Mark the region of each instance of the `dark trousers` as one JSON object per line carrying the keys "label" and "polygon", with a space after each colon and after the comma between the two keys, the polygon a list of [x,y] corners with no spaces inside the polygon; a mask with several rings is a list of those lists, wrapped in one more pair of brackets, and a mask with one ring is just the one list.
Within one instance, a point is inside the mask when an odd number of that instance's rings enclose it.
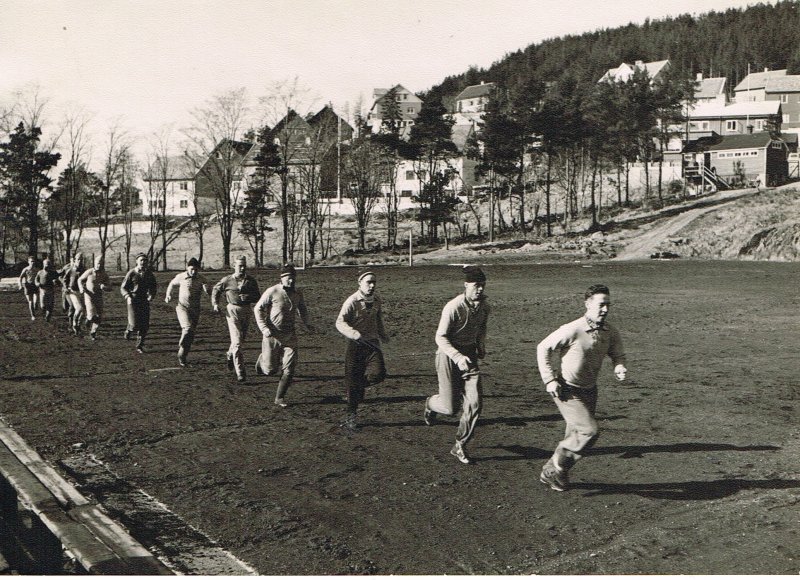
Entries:
{"label": "dark trousers", "polygon": [[149,330],[150,322],[150,303],[147,299],[139,300],[133,300],[127,304],[128,323],[127,330],[131,332],[138,331],[138,335],[137,346],[142,346],[145,338]]}
{"label": "dark trousers", "polygon": [[348,410],[352,413],[356,412],[359,404],[364,400],[365,387],[381,383],[386,377],[386,370],[382,351],[378,348],[359,342],[348,340],[345,356],[345,384],[348,400]]}

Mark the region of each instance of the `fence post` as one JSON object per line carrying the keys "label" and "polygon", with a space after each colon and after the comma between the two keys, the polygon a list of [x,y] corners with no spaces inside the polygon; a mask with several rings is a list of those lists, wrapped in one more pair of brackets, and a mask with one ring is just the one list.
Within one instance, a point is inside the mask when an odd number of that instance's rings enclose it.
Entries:
{"label": "fence post", "polygon": [[408,235],[408,240],[409,256],[408,261],[409,259],[409,266],[413,266],[413,230],[409,228]]}

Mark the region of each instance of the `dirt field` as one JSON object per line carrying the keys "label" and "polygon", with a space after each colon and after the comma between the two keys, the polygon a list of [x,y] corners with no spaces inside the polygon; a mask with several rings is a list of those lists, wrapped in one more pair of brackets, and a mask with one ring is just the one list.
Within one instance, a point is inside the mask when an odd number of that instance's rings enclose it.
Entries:
{"label": "dirt field", "polygon": [[[51,324],[28,320],[21,294],[0,293],[0,414],[49,461],[78,481],[82,492],[99,498],[141,541],[168,560],[178,563],[185,535],[113,500],[108,487],[80,467],[93,457],[118,476],[114,497],[142,490],[172,510],[185,522],[264,574],[797,574],[800,570],[800,366],[797,361],[800,264],[713,262],[614,263],[485,266],[492,306],[484,384],[484,411],[469,449],[477,464],[464,467],[449,455],[457,419],[426,428],[422,421],[423,400],[435,391],[433,335],[443,304],[462,289],[458,269],[442,265],[378,270],[391,341],[386,349],[389,380],[371,391],[362,410],[363,431],[349,438],[335,427],[344,414],[341,383],[344,341],[332,327],[339,305],[355,288],[354,269],[318,269],[299,274],[319,335],[302,334],[300,370],[285,410],[272,406],[276,380],[252,376],[246,385],[237,384],[223,362],[228,339],[224,323],[205,303],[191,368],[177,368],[176,345],[179,332],[173,308],[161,302],[154,308],[150,352],[141,356],[122,337],[124,310],[118,291],[109,296],[107,321],[97,343],[67,335],[63,316]],[[593,453],[572,470],[573,490],[555,493],[538,482],[539,470],[563,432],[563,422],[541,384],[535,362],[535,346],[551,329],[582,314],[581,291],[596,281],[610,284],[614,305],[610,319],[620,326],[629,356],[629,382],[616,384],[607,361],[602,375],[598,413],[602,435]],[[245,358],[254,363],[260,343],[251,331]],[[257,274],[263,290],[276,276],[275,271]],[[211,569],[184,565],[184,572],[215,573]]]}

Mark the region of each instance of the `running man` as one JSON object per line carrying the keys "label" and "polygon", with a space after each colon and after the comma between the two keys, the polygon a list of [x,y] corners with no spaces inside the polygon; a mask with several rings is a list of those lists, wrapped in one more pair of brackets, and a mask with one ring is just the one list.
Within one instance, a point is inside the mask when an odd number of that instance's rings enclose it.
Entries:
{"label": "running man", "polygon": [[358,431],[357,414],[359,404],[363,401],[366,387],[381,383],[387,377],[381,341],[390,342],[385,330],[382,312],[381,299],[376,293],[377,279],[373,272],[367,270],[358,277],[359,289],[345,300],[336,321],[336,329],[348,339],[345,356],[345,384],[347,395],[347,417],[341,426],[349,432]]}
{"label": "running man", "polygon": [[86,315],[87,322],[91,324],[90,331],[90,336],[92,341],[96,340],[96,334],[102,320],[104,302],[103,293],[111,290],[111,283],[107,273],[105,273],[103,255],[95,257],[94,267],[88,269],[82,274],[78,280],[79,289],[84,298]]}
{"label": "running man", "polygon": [[544,465],[540,477],[541,481],[555,491],[565,491],[569,485],[568,471],[594,444],[598,436],[598,425],[594,415],[597,401],[597,380],[605,355],[609,356],[615,366],[614,373],[618,381],[626,379],[625,355],[620,335],[616,328],[605,322],[610,306],[610,291],[605,285],[593,285],[585,293],[585,315],[560,327],[538,344],[537,351],[538,366],[542,379],[566,423],[565,437],[557,446],[553,455]]}
{"label": "running man", "polygon": [[439,393],[428,398],[425,403],[424,422],[430,426],[435,423],[437,415],[452,415],[461,403],[462,411],[454,445],[450,451],[461,463],[469,464],[473,461],[467,454],[465,446],[472,436],[482,408],[481,376],[477,360],[485,358],[485,342],[487,323],[490,308],[484,293],[486,278],[484,273],[478,266],[467,266],[463,268],[464,278],[464,292],[451,300],[444,306],[434,340],[438,346],[435,362],[438,379]]}
{"label": "running man", "polygon": [[78,280],[85,271],[83,253],[77,252],[74,256],[71,264],[63,269],[62,282],[64,290],[64,294],[69,302],[69,311],[68,316],[72,330],[75,336],[79,335],[80,322],[84,312],[83,302],[78,284]]}
{"label": "running man", "polygon": [[148,267],[148,259],[144,253],[139,253],[136,257],[136,266],[127,273],[120,287],[121,293],[126,302],[128,323],[124,335],[125,339],[129,340],[134,332],[138,334],[136,348],[140,354],[144,354],[144,342],[149,330],[150,322],[150,302],[155,298],[157,291],[157,282],[153,273]]}
{"label": "running man", "polygon": [[32,322],[36,320],[36,312],[39,307],[39,299],[37,289],[35,282],[39,269],[36,265],[36,258],[33,256],[28,256],[28,264],[21,272],[18,281],[19,289],[24,293],[28,306]]}
{"label": "running man", "polygon": [[254,310],[257,323],[262,333],[262,351],[256,362],[256,373],[274,377],[281,369],[281,374],[276,391],[275,404],[281,407],[286,407],[285,398],[295,372],[298,360],[298,341],[296,331],[296,317],[298,313],[307,331],[313,332],[304,298],[303,292],[295,286],[297,277],[294,265],[286,264],[281,270],[279,283],[268,288],[259,299]]}
{"label": "running man", "polygon": [[244,382],[246,378],[244,360],[241,345],[245,339],[253,315],[252,306],[258,301],[261,294],[256,279],[246,273],[246,256],[241,256],[235,260],[233,273],[221,279],[212,289],[211,300],[214,312],[219,313],[219,300],[220,294],[224,293],[227,302],[225,314],[230,336],[231,343],[226,355],[228,370],[235,370],[238,382]]}
{"label": "running man", "polygon": [[178,359],[181,366],[188,365],[187,358],[194,340],[197,326],[199,322],[201,301],[201,291],[209,295],[208,282],[199,272],[200,266],[197,258],[191,258],[187,263],[186,270],[176,275],[170,282],[166,290],[165,303],[171,302],[173,288],[178,287],[179,291],[176,312],[182,331],[178,346]]}
{"label": "running man", "polygon": [[36,286],[39,290],[39,301],[45,317],[45,321],[49,321],[52,316],[55,302],[54,294],[55,292],[55,284],[59,279],[59,272],[52,266],[49,258],[43,259],[43,267],[37,274],[35,281]]}

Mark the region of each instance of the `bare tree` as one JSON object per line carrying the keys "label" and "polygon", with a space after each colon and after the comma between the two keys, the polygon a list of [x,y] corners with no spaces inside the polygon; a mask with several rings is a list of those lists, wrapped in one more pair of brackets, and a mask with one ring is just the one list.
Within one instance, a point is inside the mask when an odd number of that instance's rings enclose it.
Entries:
{"label": "bare tree", "polygon": [[265,124],[272,126],[271,138],[278,147],[281,163],[276,172],[280,185],[280,195],[277,201],[281,215],[283,236],[282,245],[282,262],[293,261],[295,248],[300,234],[301,206],[299,202],[300,188],[298,184],[298,169],[305,161],[308,156],[306,138],[310,129],[304,115],[298,114],[298,110],[308,110],[309,91],[300,85],[296,76],[294,79],[276,82],[268,88],[267,95],[259,99],[259,101]]}
{"label": "bare tree", "polygon": [[370,139],[369,135],[362,135],[357,138],[344,156],[343,169],[343,174],[349,187],[350,199],[355,211],[356,222],[358,230],[358,243],[360,249],[365,249],[365,234],[374,208],[381,197],[381,187],[384,181],[386,173],[386,157],[384,147]]}
{"label": "bare tree", "polygon": [[90,183],[91,177],[85,169],[91,164],[91,145],[89,139],[89,129],[92,116],[82,109],[74,109],[67,112],[63,124],[62,133],[66,140],[65,144],[67,165],[62,175],[63,183],[59,183],[59,197],[50,207],[57,207],[60,211],[65,253],[63,257],[65,263],[72,259],[73,247],[77,248],[86,223],[89,196],[87,190],[97,183]]}
{"label": "bare tree", "polygon": [[[173,156],[171,143],[172,129],[168,124],[151,137],[144,174],[145,187],[143,204],[147,205],[150,226],[149,230],[148,261],[156,265],[161,261],[163,270],[167,269],[168,248],[183,232],[189,221],[178,224],[170,222],[168,211],[168,196],[179,166],[186,163],[185,159]],[[160,240],[160,247],[155,249]]]}
{"label": "bare tree", "polygon": [[[134,185],[136,177],[140,172],[140,168],[133,155],[126,155],[122,163],[119,182],[118,195],[119,209],[124,231],[124,244],[126,264],[125,269],[130,271],[131,265],[130,259],[134,235],[133,228],[135,211],[139,205],[139,189]],[[121,267],[121,259],[117,264]]]}
{"label": "bare tree", "polygon": [[122,171],[130,156],[131,139],[119,120],[115,120],[110,124],[102,151],[101,167],[98,173],[100,181],[100,190],[96,200],[96,213],[98,238],[100,243],[100,258],[105,259],[106,252],[111,243],[109,239],[109,227],[118,208],[113,197],[114,188],[118,186]]}
{"label": "bare tree", "polygon": [[185,134],[193,146],[187,153],[197,169],[197,187],[201,196],[207,191],[215,201],[215,209],[223,246],[223,267],[229,268],[231,246],[238,206],[242,192],[242,161],[252,145],[240,140],[249,126],[249,110],[246,89],[240,88],[227,91],[208,100],[204,106],[195,109],[192,114],[194,120],[192,126],[186,129]]}

